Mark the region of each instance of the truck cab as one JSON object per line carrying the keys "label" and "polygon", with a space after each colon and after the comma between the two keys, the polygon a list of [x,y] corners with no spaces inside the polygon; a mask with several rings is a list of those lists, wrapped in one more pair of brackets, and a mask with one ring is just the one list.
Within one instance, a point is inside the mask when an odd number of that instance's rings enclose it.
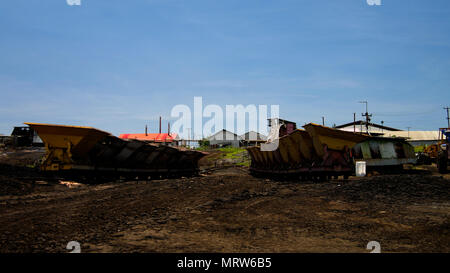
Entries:
{"label": "truck cab", "polygon": [[437,165],[438,171],[443,174],[447,172],[447,167],[450,160],[449,156],[450,156],[449,150],[450,148],[449,142],[450,136],[450,128],[440,128],[439,131],[439,141],[438,148]]}

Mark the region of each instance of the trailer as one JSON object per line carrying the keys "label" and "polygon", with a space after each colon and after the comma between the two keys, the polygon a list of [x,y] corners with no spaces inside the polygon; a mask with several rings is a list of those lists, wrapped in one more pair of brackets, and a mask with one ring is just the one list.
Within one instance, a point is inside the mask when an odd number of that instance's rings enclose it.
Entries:
{"label": "trailer", "polygon": [[86,175],[94,177],[122,177],[148,179],[166,177],[191,176],[198,173],[198,160],[208,153],[182,148],[151,144],[143,141],[121,139],[109,133],[95,128],[89,127],[32,123],[25,123],[35,130],[46,146],[46,153],[39,168],[44,172],[68,175]]}
{"label": "trailer", "polygon": [[404,164],[415,163],[415,156],[413,147],[402,138],[384,138],[376,137],[366,134],[344,131],[312,123],[303,126],[304,130],[298,129],[278,139],[278,147],[272,151],[263,151],[260,146],[247,148],[251,161],[250,172],[257,176],[267,176],[284,178],[322,180],[342,176],[346,179],[355,173],[355,162],[360,161],[366,161],[368,167],[384,168],[389,167],[395,168]]}

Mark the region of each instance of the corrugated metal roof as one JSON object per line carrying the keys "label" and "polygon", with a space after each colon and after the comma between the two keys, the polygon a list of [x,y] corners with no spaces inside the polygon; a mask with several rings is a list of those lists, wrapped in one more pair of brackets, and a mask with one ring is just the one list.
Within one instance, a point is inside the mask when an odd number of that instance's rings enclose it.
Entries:
{"label": "corrugated metal roof", "polygon": [[211,141],[212,140],[241,140],[241,137],[240,137],[236,134],[232,132],[222,129],[223,130],[219,131],[212,135],[206,138]]}
{"label": "corrugated metal roof", "polygon": [[262,134],[252,131],[250,131],[240,136],[240,138],[249,141],[266,141],[267,139],[267,137]]}
{"label": "corrugated metal roof", "polygon": [[434,140],[438,140],[439,138],[439,132],[437,131],[398,131],[394,132],[385,132],[384,136],[389,137],[394,137],[392,136],[400,137],[404,137],[408,139],[406,140],[415,141]]}
{"label": "corrugated metal roof", "polygon": [[125,139],[134,139],[143,141],[162,142],[173,142],[174,140],[178,140],[178,135],[175,133],[168,134],[166,133],[160,133],[162,134],[156,133],[149,133],[147,134],[143,133],[141,134],[121,134],[118,138]]}
{"label": "corrugated metal roof", "polygon": [[[339,129],[340,129],[351,126],[353,128],[354,124],[357,127],[363,125],[364,127],[367,123],[368,122],[361,120],[357,120],[359,121],[347,123],[345,124],[339,125],[334,128]],[[369,127],[379,128],[380,129],[392,131],[400,131],[402,130],[398,129],[374,123],[369,123]],[[365,131],[365,126],[364,128]]]}

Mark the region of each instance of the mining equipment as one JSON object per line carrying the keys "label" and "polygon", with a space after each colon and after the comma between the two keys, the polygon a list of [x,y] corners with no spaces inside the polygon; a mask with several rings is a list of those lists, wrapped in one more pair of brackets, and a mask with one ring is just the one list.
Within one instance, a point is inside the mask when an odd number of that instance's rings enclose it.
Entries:
{"label": "mining equipment", "polygon": [[44,143],[46,148],[46,153],[40,165],[41,171],[60,175],[83,176],[102,178],[124,177],[128,178],[149,179],[165,177],[191,176],[198,173],[198,160],[208,153],[183,148],[171,147],[164,145],[157,145],[137,140],[127,140],[119,138],[107,132],[92,127],[88,127],[34,123],[25,123],[37,133]]}

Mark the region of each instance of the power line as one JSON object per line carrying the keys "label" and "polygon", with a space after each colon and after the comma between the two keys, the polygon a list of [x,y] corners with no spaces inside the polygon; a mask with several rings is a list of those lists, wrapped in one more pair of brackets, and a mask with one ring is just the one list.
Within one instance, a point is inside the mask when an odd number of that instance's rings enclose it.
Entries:
{"label": "power line", "polygon": [[393,112],[375,112],[372,114],[375,114],[377,116],[409,116],[426,115],[435,113],[439,110],[435,108],[433,109],[432,109],[424,111],[411,111]]}

